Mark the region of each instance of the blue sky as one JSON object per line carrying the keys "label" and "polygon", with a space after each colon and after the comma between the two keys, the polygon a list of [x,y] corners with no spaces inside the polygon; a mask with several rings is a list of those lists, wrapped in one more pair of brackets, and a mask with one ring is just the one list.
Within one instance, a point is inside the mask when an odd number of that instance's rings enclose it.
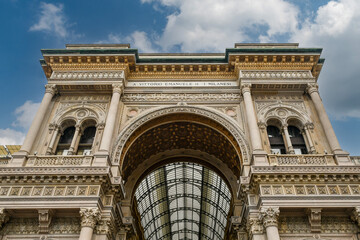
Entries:
{"label": "blue sky", "polygon": [[0,75],[1,87],[0,102],[2,110],[0,120],[0,144],[21,144],[44,93],[45,78],[38,60],[42,57],[39,49],[52,48],[64,48],[66,43],[129,43],[141,52],[224,52],[226,47],[233,47],[235,42],[299,42],[301,47],[321,47],[326,61],[319,79],[320,93],[342,147],[352,155],[360,155],[360,60],[360,0],[340,0],[336,1],[320,0],[147,0],[109,0],[45,1],[1,0],[0,5],[0,28],[1,32],[0,43]]}

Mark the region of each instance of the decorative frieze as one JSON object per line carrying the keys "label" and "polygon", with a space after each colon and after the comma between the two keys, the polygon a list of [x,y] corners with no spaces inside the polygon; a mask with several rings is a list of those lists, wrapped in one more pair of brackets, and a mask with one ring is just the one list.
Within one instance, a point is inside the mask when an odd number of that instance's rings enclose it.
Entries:
{"label": "decorative frieze", "polygon": [[99,196],[100,192],[100,186],[84,185],[74,185],[64,186],[47,185],[43,186],[21,186],[23,187],[15,186],[10,186],[4,187],[3,185],[0,189],[0,198],[3,197],[55,197],[88,196]]}
{"label": "decorative frieze", "polygon": [[248,70],[244,71],[242,70],[239,77],[243,79],[303,79],[310,80],[314,79],[310,71],[290,71],[255,71]]}
{"label": "decorative frieze", "polygon": [[124,71],[54,71],[51,75],[50,80],[59,80],[63,81],[70,80],[106,80],[123,79],[124,77]]}
{"label": "decorative frieze", "polygon": [[214,103],[223,102],[234,102],[238,103],[241,101],[241,97],[240,93],[175,93],[171,94],[163,93],[125,93],[121,100],[124,102],[216,102]]}
{"label": "decorative frieze", "polygon": [[341,185],[327,184],[316,185],[308,184],[286,184],[280,185],[260,185],[260,191],[262,196],[316,196],[329,195],[334,196],[347,195],[360,196],[360,185],[358,184]]}
{"label": "decorative frieze", "polygon": [[78,217],[56,217],[52,219],[52,223],[49,228],[49,234],[79,234],[81,229],[80,222],[80,218]]}
{"label": "decorative frieze", "polygon": [[311,229],[310,224],[306,216],[280,216],[279,219],[279,233],[282,234],[288,234],[311,233]]}

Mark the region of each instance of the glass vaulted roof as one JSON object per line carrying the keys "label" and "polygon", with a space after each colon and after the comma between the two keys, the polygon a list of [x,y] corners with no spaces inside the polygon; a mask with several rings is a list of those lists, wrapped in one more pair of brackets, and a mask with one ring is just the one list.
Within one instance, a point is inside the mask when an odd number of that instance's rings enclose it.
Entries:
{"label": "glass vaulted roof", "polygon": [[223,239],[227,222],[227,218],[230,208],[231,194],[229,189],[221,177],[211,170],[201,165],[185,162],[176,162],[164,166],[152,172],[141,182],[136,191],[135,195],[143,229],[145,239],[154,240],[166,239],[173,240],[186,240],[205,239],[209,240],[218,239]]}

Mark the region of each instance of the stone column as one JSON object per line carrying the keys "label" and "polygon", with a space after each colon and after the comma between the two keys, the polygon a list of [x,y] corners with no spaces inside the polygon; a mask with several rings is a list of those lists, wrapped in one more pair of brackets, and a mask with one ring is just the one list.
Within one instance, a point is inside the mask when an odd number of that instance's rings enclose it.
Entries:
{"label": "stone column", "polygon": [[120,99],[123,89],[123,85],[121,84],[113,84],[113,93],[110,105],[107,116],[104,130],[100,146],[100,151],[104,151],[109,152],[110,148],[111,141],[113,134],[115,126],[116,118],[118,110]]}
{"label": "stone column", "polygon": [[330,121],[324,107],[318,91],[318,85],[316,84],[308,84],[307,91],[309,95],[310,95],[313,102],[321,123],[332,152],[334,154],[338,164],[341,165],[353,165],[349,157],[349,153],[346,152],[341,149],[340,145],[333,129]]}
{"label": "stone column", "polygon": [[80,210],[81,224],[81,230],[79,240],[91,240],[93,235],[93,231],[95,227],[97,222],[100,218],[100,212],[98,208],[81,208]]}
{"label": "stone column", "polygon": [[264,240],[265,238],[263,232],[264,234],[264,231],[262,223],[260,219],[259,218],[252,217],[248,219],[247,224],[247,228],[249,235],[249,240]]}
{"label": "stone column", "polygon": [[262,145],[259,127],[258,127],[256,115],[251,95],[251,88],[250,90],[251,84],[247,84],[242,86],[242,94],[244,99],[246,114],[250,137],[252,148],[254,151],[258,150],[262,150]]}
{"label": "stone column", "polygon": [[266,230],[267,240],[280,240],[280,238],[278,228],[278,218],[280,213],[279,208],[280,207],[261,207],[260,212],[260,221],[261,219]]}
{"label": "stone column", "polygon": [[76,127],[74,135],[72,140],[71,143],[68,153],[68,155],[72,155],[76,153],[74,151],[78,142],[80,135],[79,132],[80,134],[81,129],[79,125],[74,126]]}
{"label": "stone column", "polygon": [[263,150],[261,137],[259,127],[257,121],[256,113],[254,107],[254,106],[251,95],[251,84],[244,84],[241,88],[244,101],[247,121],[249,131],[250,135],[250,139],[253,152],[252,153],[252,161],[254,165],[269,165],[267,158],[267,153]]}
{"label": "stone column", "polygon": [[310,130],[308,130],[312,128],[312,124],[309,124],[309,123],[304,126],[304,132],[303,136],[307,141],[309,148],[309,153],[313,154],[317,153],[316,152],[310,133]]}
{"label": "stone column", "polygon": [[54,125],[53,132],[52,136],[47,149],[46,154],[49,155],[53,154],[54,151],[53,150],[54,146],[58,136],[60,130],[58,125]]}
{"label": "stone column", "polygon": [[291,142],[291,140],[288,130],[288,125],[286,124],[282,126],[282,130],[284,134],[285,139],[287,148],[287,153],[292,154],[296,153],[295,152]]}
{"label": "stone column", "polygon": [[27,134],[19,152],[13,154],[13,158],[9,165],[10,166],[23,166],[24,162],[26,159],[31,150],[38,133],[39,133],[40,128],[43,123],[44,118],[47,112],[52,99],[56,92],[56,85],[54,84],[49,84],[45,85],[45,93],[42,101],[36,114],[34,118]]}
{"label": "stone column", "polygon": [[309,84],[307,90],[307,91],[311,97],[319,117],[319,118],[324,130],[332,152],[337,151],[342,151],[337,138],[331,124],[327,114],[324,107],[318,91],[318,85],[316,84]]}

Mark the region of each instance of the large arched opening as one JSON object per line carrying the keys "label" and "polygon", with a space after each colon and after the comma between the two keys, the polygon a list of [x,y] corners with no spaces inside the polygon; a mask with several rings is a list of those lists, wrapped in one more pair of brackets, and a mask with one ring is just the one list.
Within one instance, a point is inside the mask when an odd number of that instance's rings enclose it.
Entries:
{"label": "large arched opening", "polygon": [[[183,112],[171,111],[167,114],[158,115],[139,124],[131,133],[126,135],[126,141],[121,144],[121,134],[113,154],[113,165],[118,165],[125,189],[125,197],[122,201],[122,206],[128,205],[128,211],[136,218],[136,222],[145,239],[194,239],[194,235],[201,239],[225,239],[230,217],[234,214],[234,205],[238,206],[241,202],[237,199],[238,183],[244,161],[243,147],[247,145],[241,138],[239,143],[239,133],[229,130],[229,125],[225,125],[208,116],[199,115],[192,112]],[[170,174],[177,171],[184,173],[193,171],[191,177],[185,177],[180,173],[175,176]],[[198,189],[197,196],[186,190],[186,185],[192,189]],[[214,213],[212,209],[219,210],[223,219],[220,225],[218,212]],[[181,191],[173,195],[172,190],[174,186]],[[154,233],[154,228],[161,226],[160,232]],[[159,198],[150,198],[144,197],[151,194]],[[146,180],[158,176],[155,182]],[[181,210],[185,203],[193,204]],[[148,200],[146,204],[142,201],[146,198]],[[184,215],[196,217],[190,219]],[[249,149],[244,149],[245,153]],[[211,175],[211,179],[206,177]]]}

